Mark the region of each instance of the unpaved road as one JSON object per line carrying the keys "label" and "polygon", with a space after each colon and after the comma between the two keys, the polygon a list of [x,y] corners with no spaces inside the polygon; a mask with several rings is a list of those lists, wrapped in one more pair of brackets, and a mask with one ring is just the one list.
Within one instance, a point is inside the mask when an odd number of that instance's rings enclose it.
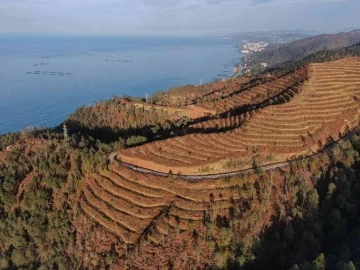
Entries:
{"label": "unpaved road", "polygon": [[[243,175],[257,172],[252,168],[248,168],[250,169],[245,169],[237,171],[226,173],[213,174],[203,175],[181,175],[181,179],[189,181],[211,180],[216,179],[236,176]],[[360,131],[360,125],[354,129],[354,130],[350,132],[342,138],[332,143],[323,149],[319,152],[309,156],[305,157],[307,159],[313,157],[319,156],[323,153],[329,152],[331,148],[335,143],[340,145],[344,143],[348,139],[352,136]],[[144,174],[149,174],[157,176],[165,177],[169,177],[169,173],[164,173],[148,169],[131,164],[119,161],[115,161],[120,163],[121,165],[125,167]],[[293,163],[299,160],[304,159],[302,158],[294,160],[275,163],[261,166],[262,171],[268,171],[289,166]],[[113,152],[108,155],[108,159],[109,163],[114,162],[116,158],[117,152]]]}

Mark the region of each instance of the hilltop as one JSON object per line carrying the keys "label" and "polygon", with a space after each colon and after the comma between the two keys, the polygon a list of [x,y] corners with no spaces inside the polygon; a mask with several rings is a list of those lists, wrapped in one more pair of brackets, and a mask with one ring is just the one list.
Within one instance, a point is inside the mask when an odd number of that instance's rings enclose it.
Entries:
{"label": "hilltop", "polygon": [[125,96],[80,108],[65,121],[71,137],[64,141],[62,127],[51,129],[34,129],[0,136],[0,267],[5,269],[24,268],[72,269],[76,268],[95,269],[325,269],[353,269],[360,266],[358,217],[360,213],[359,189],[360,183],[360,138],[359,134],[360,92],[360,52],[356,47],[317,53],[268,73],[198,86],[189,85],[157,93],[148,100]]}
{"label": "hilltop", "polygon": [[[224,108],[226,104],[228,113],[218,119],[204,121],[188,127],[184,133],[193,133],[184,136],[144,145],[119,152],[119,160],[141,167],[165,173],[171,171],[176,174],[210,174],[229,172],[251,167],[255,164],[260,165],[288,160],[315,153],[331,140],[337,140],[339,134],[344,134],[359,124],[360,96],[360,58],[354,58],[323,64],[313,64],[289,74],[275,78],[270,81],[230,96],[219,101],[215,106],[221,112],[227,112]],[[248,106],[250,110],[237,113],[235,109],[244,106]],[[210,108],[207,103],[199,104],[199,108]]]}
{"label": "hilltop", "polygon": [[305,30],[279,30],[277,31],[265,31],[245,32],[228,35],[223,38],[230,39],[238,39],[245,40],[251,42],[260,42],[260,41],[272,43],[285,43],[305,38],[316,35],[317,32]]}

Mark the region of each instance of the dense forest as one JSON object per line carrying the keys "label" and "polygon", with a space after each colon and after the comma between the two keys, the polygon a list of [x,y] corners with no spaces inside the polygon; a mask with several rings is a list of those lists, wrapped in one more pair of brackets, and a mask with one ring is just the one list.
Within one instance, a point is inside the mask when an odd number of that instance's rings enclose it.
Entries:
{"label": "dense forest", "polygon": [[[300,161],[292,167],[290,173],[285,174],[283,185],[285,191],[283,200],[288,202],[279,212],[280,219],[264,232],[259,238],[259,242],[254,250],[255,259],[248,268],[253,269],[356,269],[360,267],[359,247],[360,227],[358,218],[359,214],[359,200],[358,195],[360,184],[359,155],[360,145],[359,136],[353,136],[351,140],[340,146],[334,146],[329,154],[324,154],[319,158]],[[295,202],[294,206],[290,208],[286,206]]]}
{"label": "dense forest", "polygon": [[[136,247],[121,249],[118,239],[91,220],[86,219],[79,208],[79,199],[88,178],[108,168],[106,155],[116,150],[171,136],[191,123],[190,118],[173,116],[168,110],[134,106],[135,99],[128,104],[122,99],[116,99],[100,103],[90,108],[81,108],[66,121],[69,131],[69,138],[65,140],[61,129],[30,129],[0,136],[0,269],[115,269],[119,266],[130,269],[139,269],[139,261],[149,269],[176,269],[176,263],[180,261],[188,269],[288,269],[315,270],[332,269],[351,270],[360,268],[360,141],[360,136],[355,135],[340,144],[329,145],[327,150],[316,156],[297,160],[288,168],[265,172],[258,166],[255,174],[225,178],[221,183],[238,196],[230,199],[230,207],[226,212],[221,209],[222,193],[209,195],[210,213],[206,213],[201,230],[195,227],[186,232],[177,225],[163,245],[151,244],[146,234]],[[312,62],[323,62],[360,54],[360,45],[317,53],[293,64],[285,64],[279,69],[273,70],[274,74],[287,72]],[[185,86],[186,98],[180,100],[181,88],[173,89],[173,96],[180,107],[198,102],[206,102],[214,91],[229,91],[226,84],[219,83],[214,87],[210,86],[192,100],[193,86]],[[169,95],[158,93],[151,99],[153,105],[170,103]],[[241,81],[238,85],[261,83],[265,76],[261,75],[250,80]],[[181,185],[181,175],[169,174],[168,183]],[[168,252],[173,254],[166,265],[157,265],[160,257],[165,256]],[[217,199],[221,200],[219,214],[212,207]],[[167,216],[169,209],[163,208],[159,215]]]}
{"label": "dense forest", "polygon": [[75,242],[73,232],[72,221],[74,217],[77,194],[81,188],[83,178],[95,171],[106,167],[105,153],[123,147],[121,141],[110,144],[104,144],[98,141],[74,133],[68,141],[59,140],[59,134],[51,130],[44,129],[0,136],[0,144],[2,148],[10,142],[14,145],[12,150],[6,153],[6,157],[0,161],[0,229],[0,237],[1,241],[0,252],[0,269],[72,269],[78,267],[81,263],[81,256],[74,246]]}

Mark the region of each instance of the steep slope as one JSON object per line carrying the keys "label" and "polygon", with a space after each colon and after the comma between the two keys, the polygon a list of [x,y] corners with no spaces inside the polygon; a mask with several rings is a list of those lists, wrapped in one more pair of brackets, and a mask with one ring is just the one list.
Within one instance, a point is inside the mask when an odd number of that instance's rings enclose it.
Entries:
{"label": "steep slope", "polygon": [[[323,148],[325,143],[338,138],[339,133],[346,133],[359,124],[360,58],[350,58],[330,63],[314,64],[298,71],[299,79],[297,89],[293,88],[293,96],[287,96],[288,92],[277,95],[280,87],[274,87],[272,92],[277,99],[285,99],[276,105],[269,105],[257,110],[238,127],[220,134],[191,134],[120,151],[117,159],[128,162],[136,161],[135,165],[166,172],[173,171],[166,176],[144,174],[128,168],[116,159],[109,163],[108,169],[86,178],[78,207],[80,214],[109,233],[118,247],[117,252],[124,260],[119,261],[119,267],[125,268],[130,266],[141,269],[155,269],[171,262],[169,268],[181,269],[204,265],[210,262],[222,268],[234,254],[229,252],[231,240],[241,244],[238,266],[253,260],[260,266],[265,263],[266,257],[263,250],[256,251],[262,256],[262,261],[256,261],[251,252],[258,236],[277,220],[289,224],[299,215],[300,203],[309,209],[315,208],[317,194],[314,190],[314,178],[319,178],[316,166],[327,167],[335,157],[346,164],[352,160],[352,148],[346,143],[340,146],[344,154],[343,158],[336,147],[331,152],[334,158],[329,158],[326,153],[293,163],[290,171],[285,168],[252,174],[202,181],[185,181],[176,175],[179,164],[192,173],[202,174],[233,170],[250,166],[254,162],[278,162],[301,154],[309,155]],[[224,164],[218,171],[207,170],[205,166],[214,166],[214,160]],[[272,267],[287,264],[277,260]],[[228,119],[223,124],[228,127],[232,123]],[[294,74],[288,74],[294,80],[289,82],[296,83]],[[181,257],[175,256],[180,251]],[[79,239],[84,236],[80,232]],[[195,246],[197,251],[191,252]]]}
{"label": "steep slope", "polygon": [[[239,215],[233,210],[242,204],[243,210],[242,217],[247,220],[240,225],[239,230],[247,230],[249,224],[253,224],[252,231],[257,234],[261,229],[262,223],[254,224],[255,219],[254,210],[262,220],[269,220],[274,211],[272,203],[269,199],[272,181],[265,182],[260,184],[264,189],[263,199],[267,198],[267,202],[262,205],[253,203],[249,206],[248,201],[252,200],[257,201],[255,191],[252,187],[257,180],[257,176],[239,177],[228,180],[221,179],[209,181],[188,182],[169,178],[142,174],[126,168],[117,162],[110,165],[108,170],[86,180],[83,194],[80,199],[79,208],[81,214],[107,230],[123,247],[121,254],[127,253],[132,258],[130,264],[141,269],[156,269],[157,265],[164,265],[171,258],[179,264],[174,269],[185,269],[189,262],[186,258],[174,258],[175,253],[179,248],[186,253],[192,250],[192,245],[201,245],[197,265],[203,265],[213,260],[211,248],[205,243],[196,241],[210,233],[218,234],[216,226],[225,227],[218,236],[220,240],[231,235],[231,229],[227,228],[230,221],[235,219]],[[161,254],[145,259],[153,252],[158,253],[161,249]],[[141,250],[143,257],[136,257],[137,249]],[[192,254],[188,257],[196,257],[196,254]],[[247,192],[244,187],[250,187]],[[207,232],[212,225],[211,232]]]}
{"label": "steep slope", "polygon": [[[360,58],[349,58],[339,61],[321,64],[313,64],[308,67],[308,73],[309,79],[293,90],[291,94],[287,92],[275,97],[281,104],[264,107],[259,110],[253,110],[246,113],[247,117],[241,115],[243,122],[239,127],[220,133],[207,134],[200,132],[179,137],[151,143],[138,147],[123,150],[119,152],[118,157],[121,161],[157,171],[167,173],[171,171],[176,174],[210,174],[238,170],[257,164],[273,163],[316,152],[326,144],[330,138],[337,139],[339,133],[343,133],[358,125],[359,120],[360,70]],[[224,118],[223,126],[232,126],[233,118]]]}

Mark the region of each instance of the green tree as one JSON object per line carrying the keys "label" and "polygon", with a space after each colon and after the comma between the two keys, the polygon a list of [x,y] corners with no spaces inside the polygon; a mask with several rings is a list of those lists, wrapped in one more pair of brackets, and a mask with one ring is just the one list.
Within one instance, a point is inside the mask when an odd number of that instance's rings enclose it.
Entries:
{"label": "green tree", "polygon": [[326,268],[326,263],[325,256],[322,252],[312,263],[313,267],[314,270],[325,270]]}

